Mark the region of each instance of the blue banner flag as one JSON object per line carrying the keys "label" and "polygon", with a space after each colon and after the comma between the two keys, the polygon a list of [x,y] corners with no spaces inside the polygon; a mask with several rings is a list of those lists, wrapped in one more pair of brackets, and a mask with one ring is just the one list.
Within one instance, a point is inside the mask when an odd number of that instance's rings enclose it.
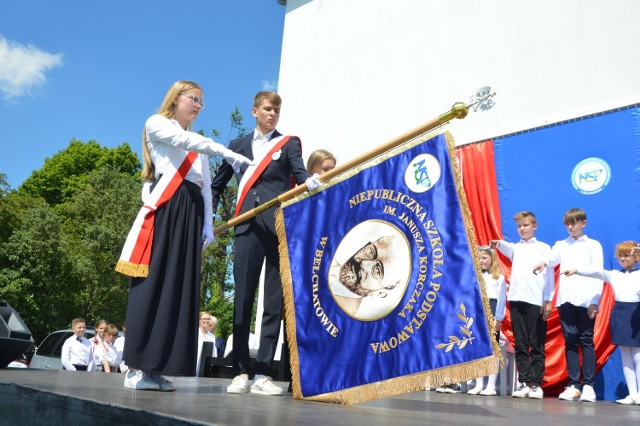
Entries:
{"label": "blue banner flag", "polygon": [[493,320],[477,260],[477,248],[454,154],[455,145],[450,133],[419,137],[328,181],[315,191],[306,193],[282,205],[276,214],[285,302],[286,328],[291,352],[294,398],[351,404],[488,375],[498,372],[499,348],[489,325]]}

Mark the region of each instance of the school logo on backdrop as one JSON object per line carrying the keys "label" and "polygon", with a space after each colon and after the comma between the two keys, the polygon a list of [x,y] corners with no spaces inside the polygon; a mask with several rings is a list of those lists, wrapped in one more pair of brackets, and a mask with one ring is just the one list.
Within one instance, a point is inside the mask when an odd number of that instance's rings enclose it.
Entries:
{"label": "school logo on backdrop", "polygon": [[609,164],[601,158],[595,157],[590,157],[579,162],[574,168],[571,176],[573,187],[580,193],[586,195],[592,195],[601,192],[609,183],[611,176],[611,170]]}

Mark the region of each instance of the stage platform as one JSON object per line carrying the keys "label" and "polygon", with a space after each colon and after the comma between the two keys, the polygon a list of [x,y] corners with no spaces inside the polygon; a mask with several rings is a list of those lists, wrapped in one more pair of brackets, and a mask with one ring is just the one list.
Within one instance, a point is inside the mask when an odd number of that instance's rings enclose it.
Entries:
{"label": "stage platform", "polygon": [[[76,425],[89,426],[110,425],[253,425],[257,426],[318,425],[423,425],[427,424],[512,426],[569,424],[574,425],[622,425],[637,424],[640,420],[640,406],[623,406],[610,402],[583,403],[560,401],[554,396],[539,400],[518,399],[507,396],[486,397],[461,394],[441,394],[434,391],[422,391],[349,406],[294,400],[290,393],[280,397],[256,395],[228,395],[224,392],[229,379],[203,378],[172,378],[178,390],[172,393],[134,391],[123,388],[123,375],[27,369],[0,369],[0,425]],[[288,383],[278,382],[286,388]]]}

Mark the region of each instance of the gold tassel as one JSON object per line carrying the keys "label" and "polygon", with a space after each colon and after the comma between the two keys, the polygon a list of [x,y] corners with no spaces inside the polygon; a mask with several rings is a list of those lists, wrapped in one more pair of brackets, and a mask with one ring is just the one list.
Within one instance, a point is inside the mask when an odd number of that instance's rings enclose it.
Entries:
{"label": "gold tassel", "polygon": [[123,260],[119,260],[115,268],[116,271],[128,276],[133,277],[147,277],[149,268],[149,265],[145,265],[137,264],[127,261]]}

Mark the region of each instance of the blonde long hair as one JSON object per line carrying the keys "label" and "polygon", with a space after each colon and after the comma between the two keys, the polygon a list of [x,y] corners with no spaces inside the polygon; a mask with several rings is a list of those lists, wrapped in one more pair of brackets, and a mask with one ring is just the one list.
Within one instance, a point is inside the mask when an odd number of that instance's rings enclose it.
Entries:
{"label": "blonde long hair", "polygon": [[479,251],[489,254],[491,258],[491,265],[488,271],[491,276],[495,281],[500,276],[501,272],[496,252],[489,247],[483,246],[484,247],[479,247]]}
{"label": "blonde long hair", "polygon": [[[174,118],[174,100],[180,95],[195,89],[198,89],[202,91],[202,89],[197,83],[186,80],[181,80],[174,83],[167,92],[158,112],[158,114],[168,118]],[[155,167],[151,159],[147,146],[147,142],[146,127],[143,130],[142,146],[143,162],[143,168],[141,175],[144,180],[153,182],[155,179]],[[186,129],[191,130],[191,122],[189,122]]]}
{"label": "blonde long hair", "polygon": [[336,164],[336,159],[334,155],[328,151],[324,149],[318,149],[310,154],[307,163],[307,170],[310,174],[314,172],[311,171],[314,170],[318,167],[321,167],[323,162],[328,159],[332,159]]}

